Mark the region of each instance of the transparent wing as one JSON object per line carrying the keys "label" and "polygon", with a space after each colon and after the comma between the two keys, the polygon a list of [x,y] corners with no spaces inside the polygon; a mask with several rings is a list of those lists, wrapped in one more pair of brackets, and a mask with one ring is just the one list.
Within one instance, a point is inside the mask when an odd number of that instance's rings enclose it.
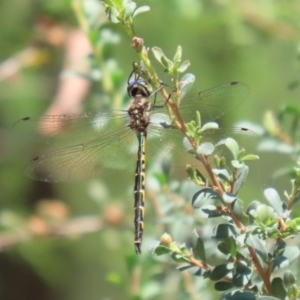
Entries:
{"label": "transparent wing", "polygon": [[[185,168],[186,164],[190,164],[194,166],[201,165],[201,162],[197,160],[185,149],[183,141],[185,137],[182,132],[173,127],[168,129],[164,128],[160,128],[157,126],[150,126],[149,128],[147,145],[148,149],[147,153],[150,158],[156,161],[167,159],[172,166],[180,167],[180,166]],[[245,148],[248,154],[252,152],[256,149],[259,140],[259,136],[254,132],[245,128],[239,128],[234,127],[230,128],[224,128],[210,129],[203,132],[201,140],[201,143],[209,142],[216,146],[220,141],[230,137],[234,139],[238,144],[240,148]],[[232,160],[233,156],[225,146],[220,145],[215,148],[214,154],[217,154],[226,158]]]}
{"label": "transparent wing", "polygon": [[[99,128],[90,127],[86,136],[94,138],[86,142],[78,143],[72,146],[58,147],[62,145],[65,146],[65,140],[59,135],[59,139],[52,137],[57,149],[38,156],[29,162],[25,168],[25,172],[27,176],[36,180],[51,182],[68,181],[76,181],[100,176],[102,177],[112,170],[121,170],[127,168],[134,170],[137,147],[137,139],[135,133],[127,126],[118,120],[114,119],[107,121],[106,125]],[[185,168],[186,164],[198,165],[200,162],[196,160],[186,151],[183,145],[183,140],[184,136],[178,129],[165,127],[162,122],[150,124],[148,132],[146,151],[147,158],[151,160],[160,161],[166,159],[170,161],[171,165],[178,167]],[[210,142],[215,144],[225,137],[231,137],[236,139],[242,146],[253,144],[254,138],[250,131],[246,131],[241,128],[230,128],[228,129],[215,129],[204,132],[202,142]],[[67,134],[74,134],[72,131]],[[82,137],[79,141],[83,141]],[[217,152],[221,152],[218,148]]]}
{"label": "transparent wing", "polygon": [[[209,181],[209,177],[204,167],[200,161],[187,151],[183,144],[184,135],[178,129],[160,129],[151,127],[149,130],[149,135],[154,134],[157,138],[161,133],[161,138],[155,139],[149,138],[147,145],[148,149],[147,151],[150,162],[165,162],[164,166],[169,166],[172,174],[177,178],[186,178],[186,173],[185,171],[187,164],[199,170]],[[234,139],[238,143],[240,151],[243,147],[246,151],[246,154],[256,154],[256,150],[259,140],[259,136],[254,132],[245,128],[221,128],[206,130],[202,136],[201,143],[209,142],[215,146],[215,149],[208,159],[213,169],[216,167],[214,163],[214,156],[225,157],[229,169],[233,170],[231,163],[234,157],[230,150],[224,144],[219,142],[228,138]],[[257,187],[262,187],[258,161],[254,160],[252,161],[247,161],[246,163],[250,168],[248,179]]]}
{"label": "transparent wing", "polygon": [[[39,118],[23,118],[15,124],[15,130],[21,136],[30,136],[46,143],[48,153],[38,156],[29,162],[25,171],[27,176],[34,179],[44,181],[74,181],[104,175],[110,169],[121,169],[129,167],[133,169],[135,164],[134,160],[137,149],[137,139],[134,132],[128,127],[129,121],[127,111],[114,111],[110,113],[87,113],[78,115],[46,116]],[[231,83],[198,93],[192,97],[186,97],[181,101],[180,110],[185,120],[194,119],[196,110],[200,111],[203,120],[213,120],[233,109],[243,102],[250,93],[250,88],[242,83]],[[182,166],[194,160],[190,154],[186,153],[182,145],[183,135],[179,130],[166,127],[154,122],[149,128],[147,142],[148,156],[155,159],[170,158],[173,165]],[[203,141],[217,142],[223,137],[240,135],[236,141],[247,140],[242,129],[219,129],[204,133]],[[162,108],[154,108],[154,112],[166,112],[166,107]],[[40,132],[40,137],[36,134]]]}
{"label": "transparent wing", "polygon": [[107,135],[103,135],[95,139],[85,143],[63,148],[40,155],[35,158],[28,163],[25,169],[25,174],[29,177],[36,180],[48,182],[75,181],[101,176],[102,178],[110,170],[120,170],[128,167],[134,169],[134,159],[133,148],[137,148],[137,139],[134,133],[129,128],[125,128]]}
{"label": "transparent wing", "polygon": [[[239,82],[232,82],[226,84],[203,91],[193,96],[189,96],[182,99],[180,103],[179,110],[182,116],[185,121],[190,121],[195,119],[195,112],[199,111],[201,115],[202,124],[208,121],[213,121],[219,118],[228,112],[234,109],[244,102],[250,94],[251,90],[249,86],[243,83]],[[156,110],[160,112],[165,111],[165,108],[157,108]],[[159,103],[161,106],[162,102]]]}
{"label": "transparent wing", "polygon": [[85,142],[96,139],[105,131],[106,134],[116,131],[116,129],[124,127],[128,125],[129,121],[128,113],[125,111],[120,111],[116,110],[108,113],[97,113],[89,112],[82,114],[60,115],[49,115],[38,117],[27,117],[15,122],[14,129],[17,135],[21,137],[26,138],[56,147],[65,147]]}
{"label": "transparent wing", "polygon": [[95,177],[101,175],[109,169],[122,169],[131,166],[134,171],[134,154],[137,148],[137,139],[134,132],[128,126],[128,115],[126,111],[115,111],[111,113],[87,113],[79,115],[49,116],[44,116],[40,118],[32,118],[28,117],[18,121],[15,125],[16,132],[23,138],[31,137],[47,144],[44,150],[44,154],[38,156],[29,162],[25,169],[25,172],[27,176],[36,180],[56,182],[57,181],[72,181]]}

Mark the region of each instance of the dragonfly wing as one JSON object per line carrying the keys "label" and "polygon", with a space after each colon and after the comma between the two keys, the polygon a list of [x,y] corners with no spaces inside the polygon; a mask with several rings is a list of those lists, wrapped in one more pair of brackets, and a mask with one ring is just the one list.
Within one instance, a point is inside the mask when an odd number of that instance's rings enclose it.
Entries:
{"label": "dragonfly wing", "polygon": [[228,112],[234,109],[244,102],[250,94],[251,90],[249,86],[243,83],[239,82],[233,82],[200,92],[197,96],[189,97],[184,98],[180,104],[180,108],[179,109],[183,116],[184,120],[189,121],[195,119],[195,112],[199,111],[201,115],[202,123],[215,120],[219,118]]}
{"label": "dragonfly wing", "polygon": [[36,118],[34,117],[26,117],[16,122],[14,126],[14,130],[19,137],[24,138],[28,138],[32,140],[51,145],[55,148],[59,147],[65,147],[80,143],[84,143],[90,140],[97,138],[102,131],[111,132],[115,131],[117,126],[121,124],[125,126],[129,123],[128,119],[128,115],[126,111],[115,111],[111,113],[92,113],[88,112],[83,114],[57,115],[48,115]]}
{"label": "dragonfly wing", "polygon": [[88,142],[79,144],[72,146],[63,148],[46,153],[36,157],[28,163],[25,169],[26,176],[36,180],[48,182],[58,182],[75,181],[97,177],[113,170],[119,170],[130,167],[134,168],[134,158],[133,149],[137,143],[136,135],[127,127],[122,129],[99,137]]}
{"label": "dragonfly wing", "polygon": [[[180,102],[179,111],[184,120],[188,122],[195,119],[196,115],[196,111],[199,111],[201,115],[202,124],[207,122],[216,120],[237,107],[245,101],[250,94],[251,90],[249,86],[243,83],[239,82],[232,82],[227,84],[226,84],[203,91],[195,95],[191,96],[184,97]],[[159,108],[159,107],[155,109],[155,112],[159,112],[166,113],[166,108]]]}
{"label": "dragonfly wing", "polygon": [[[166,159],[169,161],[171,166],[185,168],[187,164],[189,164],[196,167],[201,165],[201,162],[191,155],[184,146],[184,134],[179,130],[174,127],[167,128],[164,126],[160,127],[151,125],[149,129],[148,148],[149,149],[148,153],[151,158],[156,161],[160,161]],[[225,145],[225,139],[230,137],[234,139],[241,148],[245,148],[248,154],[255,149],[259,140],[259,136],[252,131],[244,128],[236,128],[221,128],[205,130],[202,135],[201,144],[208,142],[216,146],[213,154],[223,156],[229,160],[234,159],[233,156]]]}

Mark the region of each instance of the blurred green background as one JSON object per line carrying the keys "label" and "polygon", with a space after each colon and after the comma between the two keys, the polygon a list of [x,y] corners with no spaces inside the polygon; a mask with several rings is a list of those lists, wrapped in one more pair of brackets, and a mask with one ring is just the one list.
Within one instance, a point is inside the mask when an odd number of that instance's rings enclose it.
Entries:
{"label": "blurred green background", "polygon": [[[0,8],[0,189],[0,300],[97,299],[132,299],[130,295],[138,290],[135,283],[142,282],[142,299],[160,299],[159,294],[168,293],[163,299],[182,299],[177,295],[172,297],[172,285],[177,286],[181,275],[174,271],[172,279],[163,274],[161,267],[148,252],[145,243],[144,252],[139,265],[133,253],[132,194],[134,166],[127,180],[115,179],[105,182],[95,180],[81,183],[51,184],[35,182],[25,177],[23,173],[24,164],[36,155],[38,145],[30,139],[22,139],[15,135],[13,126],[16,121],[27,116],[37,116],[43,114],[55,96],[63,63],[64,51],[62,43],[46,36],[53,27],[63,30],[77,27],[77,23],[69,0],[38,1],[34,0],[1,0]],[[196,90],[201,90],[231,81],[243,81],[253,89],[250,98],[243,105],[222,119],[222,124],[232,126],[236,121],[245,120],[261,124],[265,110],[271,109],[276,113],[284,102],[298,104],[299,87],[292,90],[287,87],[299,79],[299,49],[300,1],[252,1],[248,0],[232,1],[171,0],[167,1],[145,0],[135,2],[139,5],[150,5],[151,11],[136,18],[135,25],[137,35],[143,38],[147,47],[159,46],[168,56],[173,57],[177,46],[181,45],[183,49],[183,58],[191,61],[190,72],[196,75]],[[278,168],[294,164],[290,158],[279,154],[262,153],[259,165],[262,186],[251,186],[263,201],[262,187],[273,185],[280,193],[289,188],[288,177],[272,180],[271,174]],[[118,25],[105,25],[120,35],[120,41],[110,49],[109,56],[118,64],[123,83],[125,84],[133,62],[138,60],[130,45],[131,41]],[[98,98],[97,84],[94,85],[84,104],[88,107]],[[149,239],[158,239],[163,232],[156,229]],[[145,284],[151,279],[156,279],[151,287]],[[164,265],[164,271],[174,269]],[[249,190],[248,202],[253,199]],[[48,224],[54,225],[49,233]]]}

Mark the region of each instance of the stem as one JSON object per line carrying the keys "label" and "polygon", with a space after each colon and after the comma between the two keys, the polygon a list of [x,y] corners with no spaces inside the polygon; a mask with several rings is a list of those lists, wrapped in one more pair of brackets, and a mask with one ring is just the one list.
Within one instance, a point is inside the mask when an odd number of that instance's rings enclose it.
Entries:
{"label": "stem", "polygon": [[199,267],[208,271],[211,269],[207,264],[201,261],[196,260],[195,258],[191,256],[189,259],[191,264],[195,266]]}
{"label": "stem", "polygon": [[256,254],[255,249],[252,247],[248,246],[248,249],[254,265],[255,265],[256,269],[260,275],[263,280],[263,281],[268,292],[268,295],[272,295],[272,289],[270,281],[270,277],[268,275],[264,270],[262,266],[261,266]]}
{"label": "stem", "polygon": [[140,265],[134,269],[134,270],[131,277],[131,290],[134,296],[135,295],[139,295],[140,288],[140,284],[142,269]]}
{"label": "stem", "polygon": [[183,281],[184,281],[185,288],[187,292],[190,296],[190,298],[191,300],[195,300],[199,299],[198,296],[197,290],[195,286],[195,283],[193,282],[191,274],[190,274],[187,272],[182,272]]}

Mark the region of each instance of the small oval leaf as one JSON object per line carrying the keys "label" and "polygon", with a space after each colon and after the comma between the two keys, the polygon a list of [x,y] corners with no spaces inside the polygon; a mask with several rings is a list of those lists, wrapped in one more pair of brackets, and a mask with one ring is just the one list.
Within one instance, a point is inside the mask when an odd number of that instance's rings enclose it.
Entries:
{"label": "small oval leaf", "polygon": [[[258,299],[256,294],[252,292],[244,290],[237,290],[239,291],[235,291],[229,292],[224,295],[219,299],[221,300],[256,300]],[[278,298],[277,300],[279,300]]]}
{"label": "small oval leaf", "polygon": [[[225,291],[232,288],[233,286],[234,285],[230,282],[224,281],[219,281],[221,282],[217,282],[214,286],[215,290],[218,291]],[[222,298],[225,299],[227,298]]]}
{"label": "small oval leaf", "polygon": [[274,217],[274,213],[272,208],[264,204],[260,204],[256,209],[257,217],[261,222],[267,225],[268,225],[273,218]]}
{"label": "small oval leaf", "polygon": [[185,60],[179,67],[177,71],[180,73],[184,73],[188,68],[190,66],[190,62],[187,60]]}
{"label": "small oval leaf", "polygon": [[201,208],[201,210],[196,210],[195,216],[196,215],[202,218],[210,218],[219,217],[223,215],[224,213],[216,208],[216,206],[212,205],[203,205]]}
{"label": "small oval leaf", "polygon": [[209,142],[207,142],[200,144],[201,145],[197,148],[197,152],[198,154],[207,156],[213,153],[215,149],[213,144]]}
{"label": "small oval leaf", "polygon": [[201,132],[202,132],[209,129],[218,129],[219,127],[219,125],[217,123],[213,122],[208,122],[204,124],[201,128]]}
{"label": "small oval leaf", "polygon": [[140,14],[144,13],[145,12],[150,11],[150,7],[145,5],[146,6],[142,6],[136,9],[133,14],[133,18]]}
{"label": "small oval leaf", "polygon": [[218,199],[221,200],[219,194],[210,188],[204,188],[202,189],[196,193],[194,195],[192,199],[192,206],[197,209],[201,208],[202,205],[206,202],[206,203],[212,201],[210,200],[214,200]]}
{"label": "small oval leaf", "polygon": [[267,200],[269,203],[274,209],[278,214],[280,216],[282,215],[283,211],[282,206],[282,202],[278,193],[275,189],[271,188],[268,188],[264,190],[264,195]]}
{"label": "small oval leaf", "polygon": [[178,84],[179,90],[180,90],[180,94],[179,99],[181,99],[189,92],[193,85],[195,81],[195,76],[193,74],[189,73],[187,73],[181,78]]}
{"label": "small oval leaf", "polygon": [[294,274],[289,270],[287,270],[284,274],[283,278],[285,286],[287,286],[287,287],[292,285],[296,282],[296,278]]}
{"label": "small oval leaf", "polygon": [[152,47],[151,51],[152,51],[153,54],[157,61],[161,62],[161,58],[164,54],[161,48],[157,47]]}
{"label": "small oval leaf", "polygon": [[227,263],[225,264],[221,264],[216,266],[212,271],[209,276],[210,279],[214,281],[220,280],[221,279],[225,277],[228,273],[232,271],[232,268],[228,268],[228,264]]}
{"label": "small oval leaf", "polygon": [[237,169],[236,176],[235,176],[236,178],[234,183],[232,192],[235,194],[237,194],[243,186],[247,178],[249,172],[249,168],[248,166],[243,164],[243,166],[242,167]]}
{"label": "small oval leaf", "polygon": [[206,262],[206,258],[204,244],[203,240],[200,237],[197,231],[195,230],[193,230],[192,238],[193,252],[196,258],[200,258],[202,261]]}
{"label": "small oval leaf", "polygon": [[233,139],[229,137],[225,139],[225,143],[224,143],[226,147],[230,150],[232,154],[235,159],[238,157],[239,151],[239,146],[237,142]]}
{"label": "small oval leaf", "polygon": [[298,258],[298,257],[300,253],[300,251],[298,247],[296,246],[289,246],[287,247],[286,247],[284,252],[283,253],[284,256],[288,258],[289,262],[291,262],[297,258]]}
{"label": "small oval leaf", "polygon": [[285,298],[287,294],[282,278],[278,277],[274,277],[271,284],[273,295],[279,298],[280,299],[285,299]]}
{"label": "small oval leaf", "polygon": [[220,239],[226,238],[231,236],[235,236],[236,234],[236,232],[233,225],[229,224],[219,224],[216,228],[214,237]]}
{"label": "small oval leaf", "polygon": [[137,5],[136,4],[135,2],[131,2],[127,4],[124,9],[124,15],[125,19],[127,19],[131,17],[132,17]]}
{"label": "small oval leaf", "polygon": [[226,203],[230,203],[234,202],[237,198],[236,195],[235,195],[231,193],[224,192],[222,196],[224,202]]}
{"label": "small oval leaf", "polygon": [[281,269],[287,267],[289,265],[289,261],[287,257],[283,256],[278,256],[274,258],[272,262],[273,263],[272,268],[273,271],[277,269]]}

